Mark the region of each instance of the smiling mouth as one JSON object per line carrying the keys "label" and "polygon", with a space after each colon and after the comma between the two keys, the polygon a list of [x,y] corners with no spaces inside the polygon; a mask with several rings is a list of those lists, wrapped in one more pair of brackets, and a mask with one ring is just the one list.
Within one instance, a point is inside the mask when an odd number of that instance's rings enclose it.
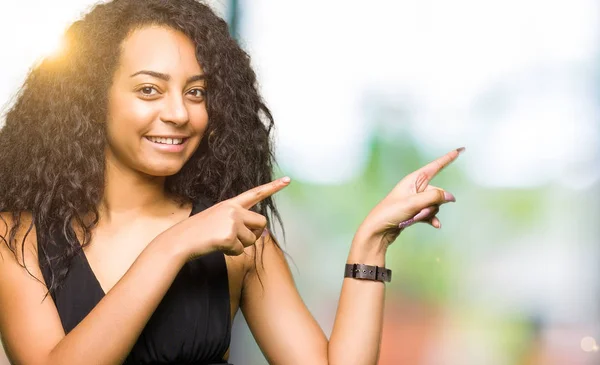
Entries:
{"label": "smiling mouth", "polygon": [[154,143],[160,144],[171,145],[180,145],[184,143],[187,139],[188,138],[174,138],[154,137],[145,137],[145,138]]}

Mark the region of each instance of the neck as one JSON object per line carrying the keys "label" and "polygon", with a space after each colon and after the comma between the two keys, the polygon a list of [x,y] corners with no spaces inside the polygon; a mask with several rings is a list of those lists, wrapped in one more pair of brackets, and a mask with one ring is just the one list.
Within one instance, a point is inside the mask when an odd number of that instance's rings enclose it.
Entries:
{"label": "neck", "polygon": [[164,185],[166,178],[146,175],[121,165],[117,160],[109,156],[106,163],[105,178],[105,185],[103,198],[99,207],[100,219],[108,223],[114,220],[122,222],[132,218],[147,215],[154,215],[158,214],[166,208],[173,206],[173,200],[168,197],[165,193]]}

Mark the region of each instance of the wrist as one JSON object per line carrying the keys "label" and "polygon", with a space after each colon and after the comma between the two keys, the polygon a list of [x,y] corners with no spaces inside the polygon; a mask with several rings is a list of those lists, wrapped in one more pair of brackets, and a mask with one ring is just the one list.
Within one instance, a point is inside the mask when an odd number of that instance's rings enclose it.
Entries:
{"label": "wrist", "polygon": [[160,234],[152,241],[148,247],[149,249],[158,253],[162,257],[167,260],[172,261],[182,266],[190,259],[190,254],[188,248],[183,244],[181,240],[174,240],[166,235]]}
{"label": "wrist", "polygon": [[381,266],[381,267],[385,266],[385,258],[387,251],[387,246],[382,239],[375,237],[365,237],[358,235],[353,239],[348,258],[347,263],[351,264],[358,263],[368,265]]}

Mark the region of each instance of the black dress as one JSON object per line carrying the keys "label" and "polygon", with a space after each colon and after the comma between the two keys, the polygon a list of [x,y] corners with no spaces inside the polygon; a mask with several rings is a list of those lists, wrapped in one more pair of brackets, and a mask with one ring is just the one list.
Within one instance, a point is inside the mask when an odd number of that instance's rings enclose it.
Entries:
{"label": "black dress", "polygon": [[[229,347],[231,334],[230,302],[227,269],[223,252],[216,251],[186,263],[176,277],[145,327],[124,364],[187,364],[194,365],[227,364],[223,357]],[[51,295],[55,302],[65,333],[69,333],[95,306],[105,295],[83,252],[73,260],[66,278],[60,287]],[[206,209],[210,204],[206,201],[194,204],[192,215]],[[50,271],[42,262],[40,253],[40,265],[45,281],[49,282],[51,275]],[[97,348],[102,349],[102,339],[97,339]],[[53,237],[55,242],[64,241],[64,237]],[[62,245],[51,245],[58,248]]]}

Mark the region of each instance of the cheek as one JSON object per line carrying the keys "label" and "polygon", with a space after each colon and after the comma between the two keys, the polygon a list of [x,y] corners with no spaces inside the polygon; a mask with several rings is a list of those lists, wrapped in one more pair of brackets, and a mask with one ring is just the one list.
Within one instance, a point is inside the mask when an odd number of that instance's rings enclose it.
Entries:
{"label": "cheek", "polygon": [[130,138],[140,135],[149,128],[155,116],[156,112],[151,103],[144,102],[136,98],[124,97],[115,97],[112,101],[109,107],[109,113],[110,117],[108,121],[108,125],[109,133],[120,134],[125,138],[124,132],[127,132],[126,136]]}
{"label": "cheek", "polygon": [[193,107],[189,109],[189,117],[190,123],[195,131],[199,132],[203,132],[206,128],[208,123],[208,114],[206,108],[206,104],[202,103]]}
{"label": "cheek", "polygon": [[131,138],[132,133],[131,128],[126,121],[122,119],[123,115],[112,115],[107,121],[107,144],[115,155],[123,157],[127,155],[131,155],[133,146]]}

